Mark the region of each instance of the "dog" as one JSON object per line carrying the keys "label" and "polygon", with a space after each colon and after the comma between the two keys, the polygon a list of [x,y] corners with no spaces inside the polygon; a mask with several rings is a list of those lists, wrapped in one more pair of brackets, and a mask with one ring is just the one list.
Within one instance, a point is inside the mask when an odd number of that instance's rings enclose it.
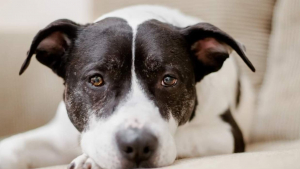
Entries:
{"label": "dog", "polygon": [[256,70],[246,56],[245,47],[222,30],[213,25],[193,17],[185,15],[178,10],[160,6],[140,5],[117,10],[102,16],[93,23],[82,25],[66,19],[56,20],[37,33],[32,42],[27,57],[20,70],[20,76],[29,65],[31,58],[35,54],[38,61],[51,69],[64,80],[64,90],[63,99],[58,108],[55,118],[48,124],[40,128],[13,136],[4,140],[0,144],[0,169],[23,169],[70,163],[69,169],[97,169],[101,168],[118,169],[161,167],[170,165],[177,159],[243,152],[249,135],[250,116],[253,103],[253,95],[249,81],[237,65],[235,58],[230,55],[233,49],[252,71]]}

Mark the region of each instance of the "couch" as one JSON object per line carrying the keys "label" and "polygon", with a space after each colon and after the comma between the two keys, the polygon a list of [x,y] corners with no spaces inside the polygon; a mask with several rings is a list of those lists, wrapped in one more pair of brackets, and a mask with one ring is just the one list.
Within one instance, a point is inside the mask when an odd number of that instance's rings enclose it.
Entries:
{"label": "couch", "polygon": [[[221,28],[246,45],[248,55],[257,69],[257,73],[252,73],[241,63],[242,70],[248,74],[255,89],[256,99],[256,108],[252,115],[250,139],[245,153],[177,160],[172,166],[164,167],[171,169],[183,168],[238,169],[262,168],[266,169],[281,168],[300,168],[300,59],[299,55],[300,51],[300,0],[254,0],[250,1],[232,0],[188,0],[184,1],[178,0],[132,0],[128,1],[116,0],[102,0],[93,2],[94,17],[118,8],[130,5],[146,3],[155,4],[160,4],[178,8],[184,12],[201,18]],[[0,78],[9,79],[0,90],[0,103],[6,103],[0,111],[0,135],[8,135],[34,128],[46,123],[54,116],[55,109],[60,99],[63,88],[62,81],[54,76],[50,71],[33,61],[31,67],[25,75],[20,78],[15,77],[17,70],[15,64],[19,66],[23,60],[19,59],[10,59],[9,63],[0,62],[0,66],[5,67],[10,71],[0,71]],[[22,49],[28,47],[29,40],[34,35],[26,35],[23,41],[13,41],[10,43]],[[49,167],[46,169],[64,169],[67,165]],[[6,39],[11,39],[10,35],[5,35]],[[20,82],[22,83],[22,89],[18,89]],[[8,53],[2,50],[3,56]],[[13,98],[14,102],[7,100]],[[12,65],[16,70],[12,71]],[[9,111],[13,113],[5,113]]]}

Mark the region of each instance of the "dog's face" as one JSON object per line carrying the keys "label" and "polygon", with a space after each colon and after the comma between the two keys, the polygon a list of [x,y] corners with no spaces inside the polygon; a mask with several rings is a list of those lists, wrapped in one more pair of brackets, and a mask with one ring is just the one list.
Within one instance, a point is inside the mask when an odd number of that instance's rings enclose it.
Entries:
{"label": "dog's face", "polygon": [[81,133],[81,148],[103,168],[159,167],[171,164],[176,159],[176,147],[173,137],[178,126],[186,123],[191,117],[196,105],[196,99],[195,84],[201,80],[205,75],[220,69],[224,61],[229,55],[230,47],[236,50],[246,61],[248,65],[252,66],[245,56],[240,44],[234,40],[228,35],[210,24],[202,23],[186,28],[179,28],[154,20],[150,20],[140,24],[135,31],[125,20],[118,18],[107,18],[96,23],[87,25],[80,25],[68,20],[59,20],[52,23],[37,34],[32,44],[26,60],[22,68],[20,74],[28,67],[31,56],[35,53],[39,61],[49,67],[65,81],[64,99],[70,120]]}

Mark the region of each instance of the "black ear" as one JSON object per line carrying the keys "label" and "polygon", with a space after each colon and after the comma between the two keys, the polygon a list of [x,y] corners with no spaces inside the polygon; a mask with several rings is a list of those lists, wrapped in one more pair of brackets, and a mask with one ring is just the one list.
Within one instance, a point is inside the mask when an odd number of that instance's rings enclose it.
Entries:
{"label": "black ear", "polygon": [[254,67],[247,57],[245,53],[245,48],[243,45],[236,41],[229,35],[223,31],[216,27],[208,23],[198,23],[198,24],[191,26],[185,28],[181,30],[183,35],[185,36],[187,40],[190,45],[192,55],[193,55],[192,59],[195,61],[196,77],[197,81],[201,80],[204,76],[212,72],[218,71],[222,66],[224,62],[230,55],[231,49],[235,50],[251,70],[255,73],[255,69]]}
{"label": "black ear", "polygon": [[50,68],[59,76],[64,78],[64,63],[66,60],[65,55],[67,50],[69,49],[77,35],[78,30],[80,25],[69,20],[65,19],[62,19],[54,21],[45,28],[39,31],[33,40],[29,50],[27,54],[27,57],[22,66],[20,70],[19,75],[21,75],[27,68],[29,66],[32,55],[35,54],[38,61]]}

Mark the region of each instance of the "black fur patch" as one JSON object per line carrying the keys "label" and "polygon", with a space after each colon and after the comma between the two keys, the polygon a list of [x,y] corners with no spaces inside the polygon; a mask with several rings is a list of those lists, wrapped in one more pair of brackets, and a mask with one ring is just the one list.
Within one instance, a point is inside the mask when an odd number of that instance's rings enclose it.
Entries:
{"label": "black fur patch", "polygon": [[[126,95],[130,91],[131,81],[132,49],[132,30],[125,20],[117,18],[107,18],[96,23],[88,25],[79,29],[77,37],[70,49],[65,57],[67,58],[65,85],[65,101],[69,117],[76,128],[80,131],[86,130],[86,125],[91,114],[95,114],[99,118],[107,118],[113,113],[115,108]],[[93,86],[90,82],[90,78],[96,75],[102,76],[104,82],[102,86],[98,87]]]}
{"label": "black fur patch", "polygon": [[190,121],[192,121],[194,118],[196,114],[196,112],[195,112],[198,105],[198,101],[196,96],[196,98],[195,105],[193,111],[189,120]]}
{"label": "black fur patch", "polygon": [[232,133],[234,138],[234,153],[244,152],[245,150],[245,145],[242,132],[241,131],[234,119],[229,108],[221,115],[222,120],[230,124]]}
{"label": "black fur patch", "polygon": [[[154,20],[151,20],[139,25],[135,41],[135,70],[140,83],[149,98],[154,101],[154,102],[159,109],[161,114],[164,119],[170,119],[170,112],[177,121],[178,121],[179,125],[186,123],[191,117],[195,104],[196,95],[194,70],[190,56],[190,48],[184,36],[180,33],[178,28],[171,25]],[[176,85],[169,87],[162,86],[162,80],[167,74],[177,79]]]}
{"label": "black fur patch", "polygon": [[238,79],[236,91],[236,107],[238,107],[240,103],[241,93],[241,84],[240,79]]}

